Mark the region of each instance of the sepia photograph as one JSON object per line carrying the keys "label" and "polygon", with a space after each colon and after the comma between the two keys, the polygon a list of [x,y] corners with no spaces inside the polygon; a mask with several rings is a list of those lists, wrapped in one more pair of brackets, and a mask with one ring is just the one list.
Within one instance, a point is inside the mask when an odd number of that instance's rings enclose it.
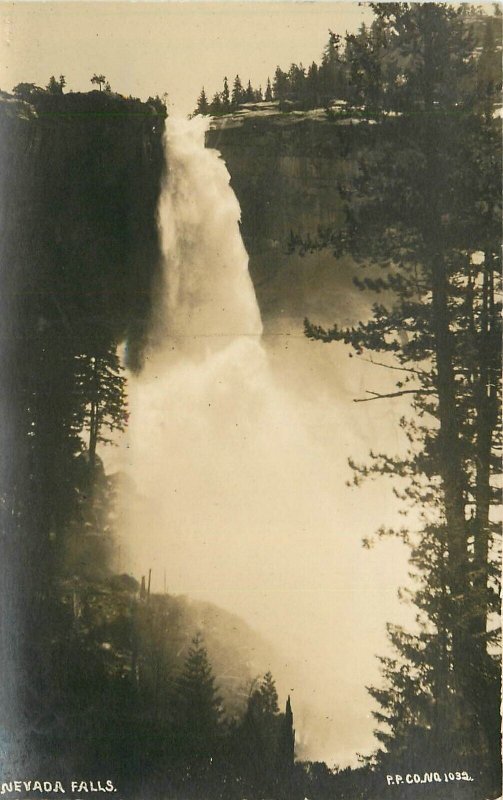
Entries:
{"label": "sepia photograph", "polygon": [[501,800],[501,618],[502,4],[237,0],[112,2],[0,2],[0,800],[425,800]]}

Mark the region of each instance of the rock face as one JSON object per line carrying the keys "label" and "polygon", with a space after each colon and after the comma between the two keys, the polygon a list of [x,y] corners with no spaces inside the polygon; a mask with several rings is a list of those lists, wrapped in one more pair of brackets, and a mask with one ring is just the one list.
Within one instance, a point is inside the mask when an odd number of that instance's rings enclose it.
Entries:
{"label": "rock face", "polygon": [[106,324],[114,337],[130,336],[135,342],[142,337],[150,301],[150,291],[160,260],[157,224],[157,206],[164,166],[162,139],[164,116],[159,106],[95,91],[83,94],[53,95],[38,92],[27,102],[4,94],[0,99],[0,166],[2,290],[6,292],[15,317],[41,316],[50,323],[55,292],[65,299],[65,313],[75,326],[81,319],[83,336],[86,319],[93,318],[97,325]]}
{"label": "rock face", "polygon": [[332,322],[335,314],[348,320],[353,316],[352,279],[354,267],[346,257],[336,261],[329,251],[321,251],[303,256],[289,246],[292,235],[315,238],[320,228],[338,228],[342,221],[341,187],[350,183],[356,172],[358,148],[372,140],[375,130],[371,121],[338,117],[323,111],[281,113],[273,104],[263,105],[243,112],[215,119],[207,136],[207,145],[220,151],[229,170],[232,186],[240,203],[242,212],[242,235],[250,257],[250,270],[266,327],[277,326],[282,318],[287,325],[313,314],[321,321]]}

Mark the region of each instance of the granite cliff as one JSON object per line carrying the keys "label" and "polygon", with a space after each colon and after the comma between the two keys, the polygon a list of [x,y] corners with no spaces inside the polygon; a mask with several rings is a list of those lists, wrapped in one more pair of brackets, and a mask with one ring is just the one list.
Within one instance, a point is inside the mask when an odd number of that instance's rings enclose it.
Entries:
{"label": "granite cliff", "polygon": [[220,151],[230,173],[232,186],[240,203],[242,214],[242,235],[250,257],[250,270],[267,331],[287,327],[297,328],[305,315],[314,315],[319,321],[332,322],[335,316],[350,321],[360,299],[353,287],[354,264],[346,257],[335,260],[330,250],[302,255],[290,247],[291,235],[315,238],[320,228],[336,228],[342,224],[342,192],[357,172],[358,149],[372,143],[377,127],[374,121],[323,110],[282,112],[274,103],[249,106],[235,114],[213,119],[207,138],[207,145]]}
{"label": "granite cliff", "polygon": [[128,335],[135,347],[143,337],[150,301],[151,286],[157,272],[160,257],[157,226],[157,206],[164,166],[163,137],[165,109],[154,101],[146,103],[103,92],[51,94],[45,92],[33,93],[28,101],[3,93],[0,99],[0,179],[2,246],[2,296],[8,298],[12,328],[6,335],[17,340],[16,320],[33,316],[50,324],[63,318],[56,296],[65,298],[64,314],[74,330],[79,325],[79,337],[85,338],[90,316],[97,328],[105,327],[114,339]]}

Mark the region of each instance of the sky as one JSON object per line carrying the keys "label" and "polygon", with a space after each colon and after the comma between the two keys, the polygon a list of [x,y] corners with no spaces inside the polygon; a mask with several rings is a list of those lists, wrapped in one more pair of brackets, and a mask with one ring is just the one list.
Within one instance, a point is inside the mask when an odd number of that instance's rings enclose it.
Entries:
{"label": "sky", "polygon": [[113,90],[144,99],[167,92],[171,110],[184,114],[192,112],[202,85],[210,95],[221,88],[223,77],[227,75],[230,82],[238,73],[243,81],[251,80],[253,85],[265,87],[268,75],[272,80],[276,64],[286,68],[293,62],[308,65],[320,57],[330,29],[343,33],[356,30],[370,12],[354,3],[300,2],[291,3],[273,2],[176,2],[140,3],[77,2],[39,3],[0,3],[0,89],[10,91],[18,82],[31,82],[44,86],[51,75],[65,74],[68,90],[83,91],[91,90],[90,78],[95,73],[105,74]]}

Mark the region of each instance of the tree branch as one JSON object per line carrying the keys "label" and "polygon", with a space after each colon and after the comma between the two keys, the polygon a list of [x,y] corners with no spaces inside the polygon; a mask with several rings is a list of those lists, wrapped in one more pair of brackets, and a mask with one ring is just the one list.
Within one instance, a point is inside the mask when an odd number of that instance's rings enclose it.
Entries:
{"label": "tree branch", "polygon": [[356,398],[352,401],[356,403],[366,402],[379,399],[392,398],[402,396],[408,394],[431,395],[437,393],[433,390],[419,389],[411,389],[407,390],[403,390],[391,393],[383,394],[367,390],[367,393],[374,396],[367,398]]}
{"label": "tree branch", "polygon": [[418,375],[422,377],[428,376],[428,373],[426,371],[394,365],[389,365],[382,362],[376,361],[371,358],[366,358],[359,355],[359,359],[368,363],[379,366],[394,370],[409,372]]}

